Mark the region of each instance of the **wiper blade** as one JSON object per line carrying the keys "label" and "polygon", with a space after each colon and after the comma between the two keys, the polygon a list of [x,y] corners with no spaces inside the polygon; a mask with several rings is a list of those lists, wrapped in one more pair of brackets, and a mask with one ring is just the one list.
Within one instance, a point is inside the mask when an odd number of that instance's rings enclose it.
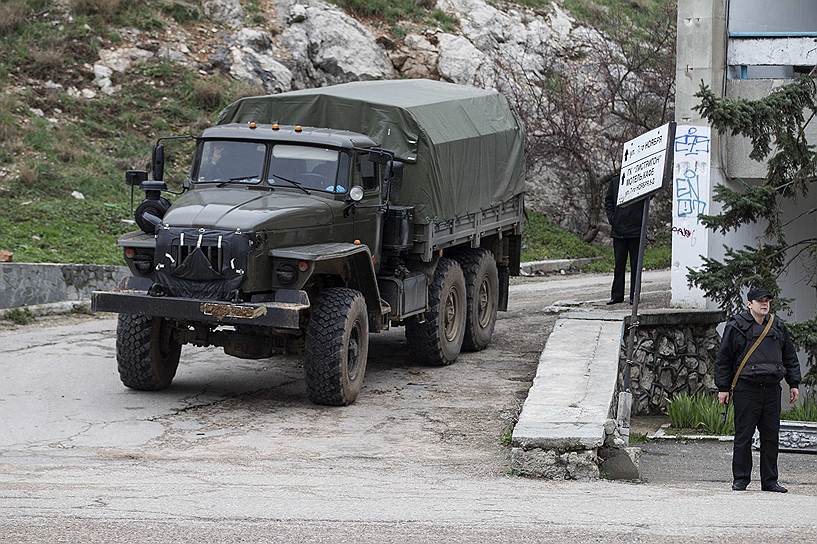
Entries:
{"label": "wiper blade", "polygon": [[252,180],[258,178],[258,175],[252,174],[254,175],[242,176],[230,178],[226,181],[220,182],[216,187],[222,187],[230,183],[236,182],[240,182],[248,180]]}
{"label": "wiper blade", "polygon": [[287,182],[291,184],[302,191],[307,194],[312,194],[306,189],[298,182],[276,174],[271,173],[270,175],[274,178]]}

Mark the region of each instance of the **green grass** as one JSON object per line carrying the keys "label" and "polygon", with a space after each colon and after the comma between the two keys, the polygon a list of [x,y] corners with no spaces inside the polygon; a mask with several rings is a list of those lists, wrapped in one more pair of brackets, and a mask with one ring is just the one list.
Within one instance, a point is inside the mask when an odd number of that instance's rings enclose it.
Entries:
{"label": "green grass", "polygon": [[732,404],[729,405],[726,422],[722,417],[722,407],[714,395],[704,394],[691,395],[687,394],[679,394],[670,400],[667,411],[671,421],[671,426],[677,430],[690,430],[715,435],[734,435],[734,410]]}
{"label": "green grass", "polygon": [[35,317],[28,308],[23,307],[21,308],[14,308],[4,313],[4,319],[5,319],[19,325],[26,325],[35,322]]}
{"label": "green grass", "polygon": [[499,440],[500,444],[503,446],[510,447],[512,443],[512,436],[516,421],[513,421],[504,428]]}
{"label": "green grass", "polygon": [[[121,255],[115,244],[116,237],[134,228],[122,221],[131,219],[130,194],[123,181],[125,169],[146,167],[152,144],[157,136],[196,133],[213,122],[220,109],[240,95],[258,94],[258,90],[219,76],[204,79],[196,72],[164,60],[131,66],[126,75],[115,74],[113,83],[123,87],[114,97],[98,96],[95,100],[76,99],[59,90],[44,91],[32,87],[15,96],[0,92],[0,166],[13,165],[18,175],[6,178],[0,186],[0,248],[11,250],[17,262],[49,262],[121,264]],[[62,31],[38,21],[16,26],[13,31],[0,37],[0,45],[9,53],[0,57],[0,73],[13,73],[36,78],[31,60],[45,48],[67,56],[63,61],[66,68],[54,74],[52,78],[65,86],[92,87],[89,76],[81,74],[77,66],[96,59],[95,37],[83,35],[82,25],[97,13],[89,10],[89,15],[78,15],[73,23],[66,23]],[[39,108],[49,117],[60,117],[58,124],[34,115],[28,108]],[[79,200],[71,196],[72,190],[82,193],[86,199]]]}
{"label": "green grass", "polygon": [[[734,435],[734,413],[733,404],[729,406],[727,421],[724,423],[722,419],[722,407],[714,396],[706,394],[702,394],[691,396],[687,394],[681,394],[674,397],[668,405],[668,413],[673,429],[682,432],[699,432],[715,435]],[[781,420],[804,421],[817,421],[817,402],[812,396],[803,400],[790,410],[781,412]]]}
{"label": "green grass", "polygon": [[649,442],[649,436],[645,433],[635,433],[631,432],[629,436],[629,446],[635,445],[642,444]]}
{"label": "green grass", "polygon": [[781,416],[781,420],[804,421],[817,422],[817,402],[814,397],[810,397],[804,399],[799,403],[789,410],[782,412]]}
{"label": "green grass", "polygon": [[[595,257],[601,258],[586,266],[583,270],[591,272],[611,272],[614,267],[614,257],[612,247],[589,243],[584,241],[578,236],[549,222],[545,215],[529,210],[523,241],[522,261],[531,261],[551,259],[561,259]],[[671,260],[671,245],[669,239],[663,238],[647,246],[645,252],[645,269],[651,269],[669,268]]]}
{"label": "green grass", "polygon": [[445,32],[453,32],[457,27],[457,19],[442,10],[434,8],[434,3],[415,0],[329,0],[355,16],[374,19],[381,19],[392,26],[392,34],[401,39],[406,33],[404,26],[397,24],[401,21],[409,21],[431,27],[438,27]]}

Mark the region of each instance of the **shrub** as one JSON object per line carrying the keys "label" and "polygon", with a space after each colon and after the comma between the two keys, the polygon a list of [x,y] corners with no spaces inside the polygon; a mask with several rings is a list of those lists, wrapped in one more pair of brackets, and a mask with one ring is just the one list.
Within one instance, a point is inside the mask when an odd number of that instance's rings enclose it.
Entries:
{"label": "shrub", "polygon": [[693,429],[716,435],[727,435],[734,434],[734,411],[731,403],[728,410],[726,421],[723,420],[722,413],[723,408],[715,397],[708,394],[701,394],[691,395],[684,393],[675,396],[668,404],[668,414],[670,418],[672,427],[679,429]]}
{"label": "shrub", "polygon": [[210,111],[214,110],[220,106],[224,100],[224,92],[226,85],[224,81],[216,79],[210,79],[208,80],[198,80],[194,81],[192,91],[192,98],[195,105],[202,109]]}
{"label": "shrub", "polygon": [[781,415],[781,419],[785,420],[802,421],[808,421],[817,422],[817,402],[813,396],[802,401],[790,410],[784,411]]}
{"label": "shrub", "polygon": [[24,307],[14,308],[5,312],[4,318],[19,325],[24,325],[29,324],[35,321],[35,317],[29,309]]}

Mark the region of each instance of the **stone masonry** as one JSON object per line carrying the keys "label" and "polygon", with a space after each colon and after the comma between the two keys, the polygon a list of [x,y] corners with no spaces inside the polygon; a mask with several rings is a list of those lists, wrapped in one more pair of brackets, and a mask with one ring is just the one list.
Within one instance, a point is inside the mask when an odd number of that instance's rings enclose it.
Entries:
{"label": "stone masonry", "polygon": [[[724,320],[722,312],[707,310],[648,310],[641,313],[635,341],[633,360],[630,365],[631,379],[631,391],[633,395],[632,415],[654,415],[665,414],[669,399],[680,393],[692,394],[715,391],[714,369],[720,338],[715,327]],[[623,373],[626,363],[626,344],[628,334],[624,332],[620,354],[618,389],[623,389]],[[629,326],[629,316],[625,328]]]}

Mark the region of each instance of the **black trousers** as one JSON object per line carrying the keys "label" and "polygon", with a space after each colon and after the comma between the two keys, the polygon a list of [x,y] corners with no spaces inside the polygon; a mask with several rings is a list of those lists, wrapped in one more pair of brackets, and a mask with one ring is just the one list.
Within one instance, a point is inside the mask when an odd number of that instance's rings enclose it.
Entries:
{"label": "black trousers", "polygon": [[614,277],[611,292],[611,300],[623,301],[624,297],[624,290],[626,266],[629,257],[631,271],[630,280],[630,294],[629,298],[632,300],[634,296],[635,282],[637,267],[638,253],[640,238],[613,238],[614,258],[615,258]]}
{"label": "black trousers", "polygon": [[758,384],[740,380],[736,386],[733,396],[735,419],[735,435],[732,466],[734,482],[747,484],[751,481],[752,463],[752,440],[756,427],[760,434],[760,471],[762,488],[772,485],[778,482],[778,450],[781,404],[781,388],[780,383]]}

